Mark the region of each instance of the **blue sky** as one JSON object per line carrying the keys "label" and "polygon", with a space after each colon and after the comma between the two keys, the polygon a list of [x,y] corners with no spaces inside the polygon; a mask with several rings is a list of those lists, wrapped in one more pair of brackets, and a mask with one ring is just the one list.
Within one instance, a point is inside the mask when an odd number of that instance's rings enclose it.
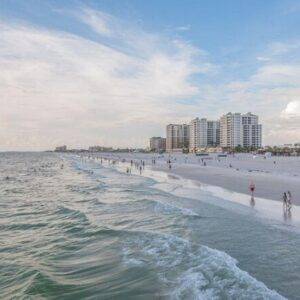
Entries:
{"label": "blue sky", "polygon": [[263,1],[246,0],[208,1],[115,1],[14,1],[2,0],[0,6],[0,66],[2,71],[0,77],[0,99],[2,103],[0,134],[2,150],[34,150],[52,148],[57,144],[67,144],[74,147],[101,144],[117,146],[145,146],[150,135],[164,135],[165,124],[171,122],[187,122],[197,116],[215,119],[220,115],[229,111],[252,112],[259,114],[264,125],[264,144],[278,144],[300,141],[300,1],[269,0]]}

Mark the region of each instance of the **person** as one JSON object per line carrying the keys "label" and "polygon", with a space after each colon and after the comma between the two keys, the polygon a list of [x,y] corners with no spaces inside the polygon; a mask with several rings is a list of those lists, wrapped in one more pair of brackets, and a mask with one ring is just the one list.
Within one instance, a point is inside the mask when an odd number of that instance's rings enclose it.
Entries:
{"label": "person", "polygon": [[292,196],[290,191],[288,191],[287,194],[287,198],[288,210],[290,211],[292,207]]}
{"label": "person", "polygon": [[140,176],[142,173],[142,165],[140,165],[139,170],[140,172]]}
{"label": "person", "polygon": [[249,189],[251,193],[251,197],[255,198],[254,197],[255,186],[254,182],[251,181],[250,186],[249,184]]}
{"label": "person", "polygon": [[287,195],[285,191],[283,194],[283,206],[284,210],[287,210],[288,204],[287,199]]}

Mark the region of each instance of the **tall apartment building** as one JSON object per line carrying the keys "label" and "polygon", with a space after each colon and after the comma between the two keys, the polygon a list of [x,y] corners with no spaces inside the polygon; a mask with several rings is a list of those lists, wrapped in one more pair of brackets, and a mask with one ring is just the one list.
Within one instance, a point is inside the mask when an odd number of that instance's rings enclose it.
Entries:
{"label": "tall apartment building", "polygon": [[166,149],[166,138],[158,137],[153,137],[151,138],[150,139],[150,150],[153,151],[158,152],[165,151]]}
{"label": "tall apartment building", "polygon": [[242,119],[242,115],[239,113],[231,113],[232,112],[222,116],[220,119],[220,143],[221,147],[230,148],[232,148],[243,145],[243,140]]}
{"label": "tall apartment building", "polygon": [[250,113],[244,114],[242,117],[243,133],[243,147],[249,147],[260,148],[262,145],[262,125],[258,123],[258,116],[253,114],[249,112]]}
{"label": "tall apartment building", "polygon": [[261,147],[262,141],[262,125],[258,123],[258,116],[250,113],[245,114],[237,113],[231,113],[231,112],[220,117],[220,143],[221,147],[228,148],[234,148],[238,146],[245,147],[253,147],[257,148]]}
{"label": "tall apartment building", "polygon": [[204,118],[200,119],[198,118],[194,118],[190,123],[190,146],[189,148],[191,152],[194,152],[198,150],[196,149],[203,148],[210,146],[208,147],[218,146],[220,141],[220,125],[219,121],[208,121],[208,120]]}
{"label": "tall apartment building", "polygon": [[210,147],[215,147],[220,145],[220,122],[218,121],[207,121],[207,145]]}
{"label": "tall apartment building", "polygon": [[182,149],[190,147],[189,146],[189,125],[185,124],[168,124],[166,128],[166,151],[169,152],[182,151]]}

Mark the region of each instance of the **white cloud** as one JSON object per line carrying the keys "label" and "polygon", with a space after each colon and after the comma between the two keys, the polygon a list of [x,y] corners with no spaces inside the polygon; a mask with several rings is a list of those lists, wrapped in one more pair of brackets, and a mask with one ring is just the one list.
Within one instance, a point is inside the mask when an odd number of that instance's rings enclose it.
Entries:
{"label": "white cloud", "polygon": [[176,27],[177,32],[178,31],[188,31],[192,28],[191,27],[190,25],[184,25],[186,26],[182,26]]}
{"label": "white cloud", "polygon": [[83,22],[87,24],[97,33],[106,36],[110,36],[113,34],[111,26],[113,24],[114,20],[111,16],[100,11],[96,11],[88,8],[84,8],[86,9],[83,9],[83,12],[78,14],[78,18],[82,20]]}
{"label": "white cloud", "polygon": [[294,100],[296,101],[292,101],[287,104],[285,109],[282,111],[282,115],[285,119],[286,118],[300,117],[300,101]]}
{"label": "white cloud", "polygon": [[257,85],[277,85],[275,86],[282,85],[287,85],[285,84],[292,85],[294,84],[299,85],[300,83],[300,65],[282,64],[269,64],[259,68],[255,74],[251,78],[252,82]]}
{"label": "white cloud", "polygon": [[[169,39],[164,36],[146,33],[139,29],[135,32],[133,28],[123,30],[116,19],[100,12],[84,10],[81,20],[99,34],[98,39],[94,41],[69,33],[58,31],[52,31],[27,25],[0,23],[0,102],[1,106],[0,117],[0,136],[2,149],[40,149],[51,148],[58,144],[66,143],[73,146],[86,146],[90,144],[104,144],[118,146],[144,146],[149,135],[163,133],[165,124],[176,118],[181,121],[190,114],[190,107],[176,100],[191,98],[199,94],[199,87],[191,82],[191,77],[198,73],[207,73],[214,69],[202,51],[182,41]],[[102,37],[112,39],[113,42],[102,41]]]}

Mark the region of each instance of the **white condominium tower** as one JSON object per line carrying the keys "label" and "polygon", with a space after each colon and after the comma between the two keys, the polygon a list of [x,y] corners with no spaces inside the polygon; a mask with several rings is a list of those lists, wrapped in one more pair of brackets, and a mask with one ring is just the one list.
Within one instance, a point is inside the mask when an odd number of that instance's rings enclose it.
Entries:
{"label": "white condominium tower", "polygon": [[242,117],[240,113],[231,113],[232,112],[222,116],[220,119],[220,143],[221,147],[230,148],[232,148],[243,145],[243,138],[242,121]]}
{"label": "white condominium tower", "polygon": [[249,147],[260,148],[262,145],[262,125],[258,123],[258,116],[253,114],[249,113],[245,114],[242,117],[243,131],[243,147],[244,147],[251,148]]}
{"label": "white condominium tower", "polygon": [[199,148],[208,146],[207,145],[207,121],[208,120],[204,119],[194,118],[190,123],[190,143],[189,147],[190,151],[195,151]]}
{"label": "white condominium tower", "polygon": [[214,146],[218,146],[219,144],[219,139],[220,141],[219,135],[220,125],[218,121],[208,121],[208,120],[204,118],[200,119],[198,118],[194,118],[190,123],[190,144],[189,148],[191,152],[195,152],[200,148],[202,148]]}
{"label": "white condominium tower", "polygon": [[169,152],[173,152],[180,151],[181,153],[182,149],[184,149],[189,147],[189,125],[183,124],[168,124],[166,128],[166,151]]}
{"label": "white condominium tower", "polygon": [[254,115],[250,113],[245,114],[237,113],[231,113],[231,112],[220,117],[220,143],[221,147],[228,148],[234,148],[238,146],[245,147],[252,147],[257,148],[261,147],[262,141],[262,126],[258,122],[258,116]]}

